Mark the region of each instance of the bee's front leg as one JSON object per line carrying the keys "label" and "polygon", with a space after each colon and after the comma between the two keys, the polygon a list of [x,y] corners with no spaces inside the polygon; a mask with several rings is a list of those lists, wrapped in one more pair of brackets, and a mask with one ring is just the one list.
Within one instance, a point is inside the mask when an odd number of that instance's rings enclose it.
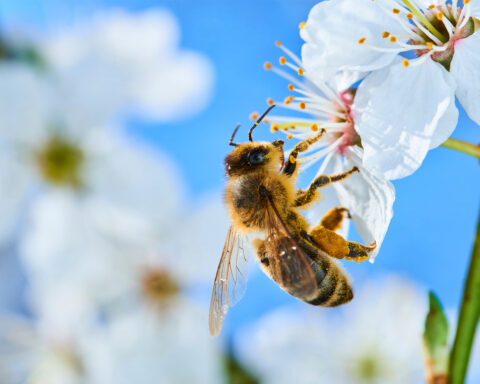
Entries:
{"label": "bee's front leg", "polygon": [[307,150],[309,146],[316,142],[325,134],[326,130],[323,129],[315,135],[298,143],[293,149],[290,153],[289,157],[286,163],[284,168],[283,173],[288,176],[292,176],[296,171],[297,159],[298,154]]}

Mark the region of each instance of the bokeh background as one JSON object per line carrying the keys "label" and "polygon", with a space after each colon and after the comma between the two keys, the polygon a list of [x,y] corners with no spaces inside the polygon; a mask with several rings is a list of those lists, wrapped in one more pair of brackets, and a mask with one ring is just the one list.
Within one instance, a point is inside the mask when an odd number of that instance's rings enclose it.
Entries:
{"label": "bokeh background", "polygon": [[[180,199],[181,222],[177,223],[177,245],[169,246],[173,254],[187,242],[204,241],[205,251],[197,254],[195,245],[190,248],[190,258],[182,256],[190,275],[209,266],[203,280],[187,293],[205,312],[207,307],[215,268],[228,227],[228,220],[222,210],[222,190],[224,183],[223,158],[229,150],[228,141],[236,122],[248,127],[250,112],[264,110],[267,97],[284,99],[287,89],[286,81],[262,69],[265,61],[276,61],[281,54],[274,42],[279,40],[294,52],[300,53],[302,42],[298,33],[298,24],[307,18],[308,12],[317,1],[246,1],[242,2],[177,0],[167,1],[135,0],[116,1],[30,0],[23,1],[1,0],[0,5],[0,32],[5,36],[15,34],[36,41],[64,34],[75,25],[93,20],[98,13],[118,8],[134,15],[157,8],[167,10],[176,18],[180,31],[179,50],[190,50],[202,55],[210,69],[208,83],[196,96],[195,109],[188,99],[173,118],[158,118],[125,112],[116,120],[128,142],[139,142],[153,148],[167,158],[163,163],[174,169],[176,182],[162,184],[165,190],[174,188]],[[344,263],[356,287],[365,287],[364,307],[368,308],[383,292],[405,291],[407,296],[399,298],[393,294],[385,301],[399,300],[385,316],[392,316],[398,306],[407,306],[418,300],[411,329],[420,330],[426,310],[426,291],[433,290],[454,319],[458,307],[474,235],[479,205],[480,177],[478,160],[442,147],[430,152],[420,169],[410,177],[395,182],[396,196],[393,218],[376,263]],[[281,382],[267,372],[281,371],[281,367],[290,362],[298,380],[305,372],[305,383],[352,382],[347,378],[321,376],[316,374],[309,378],[307,372],[330,353],[328,346],[302,355],[301,350],[315,347],[297,342],[310,337],[294,333],[288,324],[316,324],[315,316],[325,314],[325,309],[306,310],[304,305],[282,291],[254,266],[244,298],[229,312],[222,335],[216,340],[202,339],[201,346],[213,343],[221,356],[233,354],[243,367],[263,382]],[[25,297],[29,279],[16,250],[22,241],[22,226],[3,251],[0,266],[1,305],[3,312],[19,314],[35,323],[35,313]],[[475,143],[480,141],[479,128],[462,112],[453,137]],[[378,327],[376,314],[370,309],[371,319],[366,315],[358,332],[368,333]],[[327,343],[320,334],[344,333],[351,326],[347,323],[334,332],[330,323],[319,330],[319,345]],[[273,136],[265,125],[263,130],[257,129],[257,139],[273,140]],[[268,357],[268,367],[245,358],[261,350],[257,360]],[[291,362],[301,356],[305,360],[318,353],[317,358],[303,365]],[[173,374],[162,382],[182,383],[185,378]],[[387,378],[369,381],[366,373],[362,382],[405,382]],[[270,338],[279,342],[270,346],[262,329],[270,328]],[[189,347],[184,348],[185,370],[189,369]],[[151,349],[151,364],[164,356]],[[283,308],[294,308],[297,317],[282,312]],[[355,348],[353,341],[342,340],[344,348]],[[361,241],[352,227],[350,237],[355,241]],[[198,316],[199,328],[207,328],[207,323]],[[335,345],[340,338],[329,337],[328,345]],[[398,335],[405,333],[392,325],[391,332]],[[343,309],[335,309],[332,316],[343,316]],[[237,372],[236,380],[252,380]],[[145,374],[145,382],[159,382]],[[212,382],[197,375],[196,382]],[[85,382],[111,382],[103,378]],[[398,336],[395,347],[406,341]],[[148,177],[148,171],[131,169]],[[228,381],[222,372],[217,381]],[[241,130],[239,138],[246,139],[246,132]],[[9,98],[8,94],[0,90],[2,98]],[[423,382],[416,371],[416,382]],[[125,353],[136,354],[133,348]],[[157,198],[161,207],[163,196]],[[284,374],[283,382],[289,382]]]}

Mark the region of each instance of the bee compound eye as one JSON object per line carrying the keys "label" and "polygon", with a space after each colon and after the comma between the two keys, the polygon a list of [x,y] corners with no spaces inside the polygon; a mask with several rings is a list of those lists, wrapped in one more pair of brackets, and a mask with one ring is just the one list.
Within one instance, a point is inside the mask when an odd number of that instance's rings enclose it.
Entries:
{"label": "bee compound eye", "polygon": [[255,150],[251,152],[249,156],[249,163],[253,165],[257,165],[262,163],[264,160],[264,154],[263,152],[258,150]]}

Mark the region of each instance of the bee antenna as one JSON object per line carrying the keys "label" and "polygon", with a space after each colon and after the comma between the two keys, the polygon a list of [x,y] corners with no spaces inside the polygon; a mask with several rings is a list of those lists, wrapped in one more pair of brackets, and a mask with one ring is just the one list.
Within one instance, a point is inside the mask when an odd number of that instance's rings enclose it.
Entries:
{"label": "bee antenna", "polygon": [[233,142],[234,137],[236,134],[238,130],[241,125],[242,124],[237,124],[234,130],[230,140],[229,143],[229,145],[234,146],[238,146],[238,144],[234,143]]}
{"label": "bee antenna", "polygon": [[253,142],[252,133],[253,131],[263,119],[275,106],[275,104],[273,104],[262,114],[254,124],[249,131],[248,135],[250,143],[251,142]]}

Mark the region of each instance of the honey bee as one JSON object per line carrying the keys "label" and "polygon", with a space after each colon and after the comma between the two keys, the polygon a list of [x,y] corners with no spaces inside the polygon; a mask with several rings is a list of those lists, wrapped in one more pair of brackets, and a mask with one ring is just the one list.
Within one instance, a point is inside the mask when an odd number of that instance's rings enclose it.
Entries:
{"label": "honey bee", "polygon": [[239,145],[233,142],[239,124],[233,132],[229,144],[235,147],[224,159],[228,181],[225,193],[225,201],[231,217],[231,222],[215,278],[210,305],[209,322],[210,333],[214,336],[220,332],[224,318],[229,308],[237,302],[243,294],[246,282],[245,267],[247,261],[244,250],[245,236],[251,233],[265,233],[265,239],[254,239],[252,244],[256,250],[256,256],[264,272],[284,290],[291,295],[309,304],[322,306],[333,307],[349,302],[353,297],[353,292],[346,274],[334,259],[365,260],[375,247],[375,242],[369,247],[346,240],[336,233],[345,217],[351,218],[348,209],[343,207],[332,208],[322,219],[319,225],[312,228],[298,209],[304,209],[320,196],[318,189],[342,180],[359,171],[357,167],[341,174],[317,176],[307,190],[295,190],[297,172],[297,156],[321,138],[325,131],[321,130],[315,135],[298,143],[285,162],[282,139],[271,142],[253,142],[252,132],[275,105],[271,105],[254,124],[248,134],[250,141]]}

